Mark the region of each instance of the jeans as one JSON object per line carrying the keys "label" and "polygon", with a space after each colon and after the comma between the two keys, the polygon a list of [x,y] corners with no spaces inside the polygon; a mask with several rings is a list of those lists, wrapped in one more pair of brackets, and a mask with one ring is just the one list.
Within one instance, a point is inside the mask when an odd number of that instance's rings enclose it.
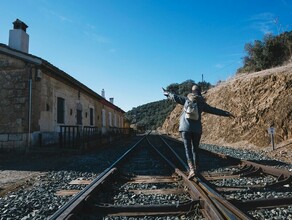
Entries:
{"label": "jeans", "polygon": [[198,166],[198,154],[197,152],[198,150],[201,137],[201,133],[187,132],[181,132],[181,134],[184,144],[187,161],[192,163],[193,165]]}

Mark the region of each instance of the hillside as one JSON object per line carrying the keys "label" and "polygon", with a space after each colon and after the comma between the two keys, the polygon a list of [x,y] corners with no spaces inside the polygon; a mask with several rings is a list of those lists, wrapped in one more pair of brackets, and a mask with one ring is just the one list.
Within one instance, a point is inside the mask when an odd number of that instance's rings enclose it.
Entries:
{"label": "hillside", "polygon": [[[166,118],[172,111],[175,108],[176,104],[170,100],[164,99],[159,101],[148,103],[134,108],[126,113],[125,115],[127,119],[130,123],[132,128],[141,132],[143,132],[146,130],[154,130],[161,127]],[[176,94],[184,95],[188,94],[191,88],[195,81],[190,79],[180,83],[174,83],[167,86],[166,89]],[[210,83],[203,81],[205,82],[197,82],[201,87],[205,89],[209,89],[212,85]],[[161,96],[163,97],[162,93],[161,89]]]}
{"label": "hillside", "polygon": [[165,119],[171,112],[174,108],[175,104],[168,100],[161,100],[159,101],[153,102],[136,107],[129,111],[125,114],[126,118],[130,121],[132,129],[133,128],[142,131],[154,129],[162,125]]}
{"label": "hillside", "polygon": [[[202,142],[206,143],[236,147],[252,149],[262,149],[260,150],[270,149],[270,138],[267,130],[272,124],[275,128],[275,139],[276,147],[279,152],[275,151],[274,154],[281,154],[288,158],[291,153],[292,147],[292,64],[289,65],[248,74],[241,74],[209,90],[205,95],[207,102],[212,106],[230,111],[237,117],[235,119],[231,119],[203,113],[203,131]],[[177,105],[170,115],[166,119],[161,129],[164,132],[172,135],[178,137],[178,123],[181,110],[181,106]]]}

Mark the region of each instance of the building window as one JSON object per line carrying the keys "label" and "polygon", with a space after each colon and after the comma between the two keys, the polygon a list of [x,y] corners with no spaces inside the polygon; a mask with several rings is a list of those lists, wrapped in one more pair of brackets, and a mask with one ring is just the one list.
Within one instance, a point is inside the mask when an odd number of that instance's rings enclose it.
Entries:
{"label": "building window", "polygon": [[113,113],[109,112],[109,126],[112,127],[112,114]]}
{"label": "building window", "polygon": [[105,128],[106,124],[106,114],[105,109],[102,109],[102,126],[104,126]]}
{"label": "building window", "polygon": [[90,108],[90,124],[92,127],[93,123],[93,108]]}
{"label": "building window", "polygon": [[65,115],[64,117],[65,110],[64,112],[65,108],[65,100],[63,98],[59,97],[57,99],[57,123],[64,124],[65,119],[64,121]]}
{"label": "building window", "polygon": [[115,112],[114,117],[114,126],[117,127],[117,116]]}
{"label": "building window", "polygon": [[77,125],[82,125],[82,110],[78,110],[77,108]]}

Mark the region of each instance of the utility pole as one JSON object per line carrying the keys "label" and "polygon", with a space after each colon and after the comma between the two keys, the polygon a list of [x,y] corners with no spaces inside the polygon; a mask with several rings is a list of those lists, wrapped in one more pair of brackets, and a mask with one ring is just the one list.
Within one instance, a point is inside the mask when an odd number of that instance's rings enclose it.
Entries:
{"label": "utility pole", "polygon": [[202,73],[202,84],[201,82],[202,88],[201,87],[203,93],[204,89],[204,77]]}

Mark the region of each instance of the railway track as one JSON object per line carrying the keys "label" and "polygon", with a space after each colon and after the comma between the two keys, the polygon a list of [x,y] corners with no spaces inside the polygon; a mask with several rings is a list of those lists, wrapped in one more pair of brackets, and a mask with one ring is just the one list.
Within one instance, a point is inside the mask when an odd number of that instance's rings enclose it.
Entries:
{"label": "railway track", "polygon": [[[256,212],[257,208],[282,206],[287,208],[287,216],[289,216],[289,205],[291,209],[291,173],[257,164],[201,150],[199,153],[201,169],[199,175],[191,180],[187,179],[187,167],[182,143],[170,138],[163,138],[158,135],[145,135],[132,147],[80,192],[75,196],[49,219],[125,219],[131,218],[157,219],[257,219]],[[248,199],[248,195],[259,195],[258,191],[266,192],[271,190],[283,192],[284,197],[269,199],[262,199],[255,202],[254,198]],[[240,181],[231,182],[235,179]]]}
{"label": "railway track", "polygon": [[[201,187],[207,192],[210,198],[221,198],[216,202],[225,200],[248,215],[252,219],[292,219],[292,173],[284,169],[280,169],[250,161],[242,160],[224,155],[200,149],[199,154],[200,173],[198,178],[195,179]],[[164,138],[167,143],[177,152],[183,155],[183,146],[182,142],[169,138]],[[221,204],[218,205],[220,208]]]}

